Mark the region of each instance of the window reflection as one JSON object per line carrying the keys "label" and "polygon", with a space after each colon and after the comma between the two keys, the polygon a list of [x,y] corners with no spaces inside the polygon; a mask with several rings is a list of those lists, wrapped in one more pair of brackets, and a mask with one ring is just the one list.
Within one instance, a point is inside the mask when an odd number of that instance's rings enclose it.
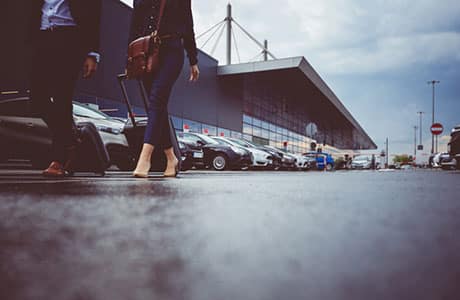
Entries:
{"label": "window reflection", "polygon": [[[264,116],[264,120],[253,117],[248,114],[243,114],[242,127],[242,132],[233,131],[225,128],[219,128],[210,124],[206,124],[191,120],[181,118],[176,116],[172,116],[173,125],[177,132],[183,131],[201,133],[212,136],[222,136],[243,139],[260,144],[271,145],[280,148],[284,148],[283,143],[287,142],[289,151],[297,153],[301,153],[309,151],[311,140],[307,137],[307,133],[301,134],[295,131],[296,126],[295,121],[290,121],[287,117],[273,116],[273,111]],[[280,123],[289,124],[294,127],[279,126]],[[276,122],[269,122],[270,118],[275,119]],[[271,109],[276,109],[276,107]]]}

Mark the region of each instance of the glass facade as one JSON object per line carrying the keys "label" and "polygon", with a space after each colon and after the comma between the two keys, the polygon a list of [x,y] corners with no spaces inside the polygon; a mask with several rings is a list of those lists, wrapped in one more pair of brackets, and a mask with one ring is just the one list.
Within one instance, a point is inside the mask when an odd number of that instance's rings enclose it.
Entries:
{"label": "glass facade", "polygon": [[285,142],[287,145],[287,150],[296,153],[303,153],[309,151],[312,140],[306,136],[276,125],[270,122],[264,121],[244,113],[243,118],[243,130],[244,136],[242,137],[258,144],[269,145],[284,149]]}
{"label": "glass facade", "polygon": [[216,136],[217,134],[217,127],[211,125],[203,124],[202,125],[202,133],[207,135]]}
{"label": "glass facade", "polygon": [[244,136],[241,132],[232,131],[228,129],[223,128],[219,128],[215,126],[195,121],[187,119],[183,119],[179,117],[175,116],[171,116],[174,127],[177,132],[185,132],[200,133],[212,136],[221,136],[238,138],[242,138]]}
{"label": "glass facade", "polygon": [[268,141],[268,144],[280,148],[286,147],[289,151],[297,153],[306,152],[310,150],[310,143],[314,140],[324,140],[318,127],[310,118],[311,111],[307,105],[304,97],[313,97],[309,95],[304,96],[287,89],[277,83],[270,75],[264,74],[245,76],[244,81],[243,104],[243,133],[248,136],[254,141]]}

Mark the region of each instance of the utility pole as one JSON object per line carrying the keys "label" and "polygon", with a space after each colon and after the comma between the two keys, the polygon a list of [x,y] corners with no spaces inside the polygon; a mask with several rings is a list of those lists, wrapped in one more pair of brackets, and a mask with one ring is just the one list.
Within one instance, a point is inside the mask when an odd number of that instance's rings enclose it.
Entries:
{"label": "utility pole", "polygon": [[228,3],[227,10],[227,16],[226,20],[227,24],[227,65],[230,65],[232,60],[231,55],[232,57],[231,51],[232,53],[232,20],[233,22],[232,13],[232,7],[230,3]]}
{"label": "utility pole", "polygon": [[413,129],[414,127],[414,161],[417,155],[417,132],[418,126],[414,126]]}
{"label": "utility pole", "polygon": [[[440,81],[434,80],[430,81],[428,81],[427,84],[432,85],[432,124],[436,123],[435,122],[435,85],[440,83]],[[431,153],[433,154],[435,150],[435,141],[433,133],[432,136],[432,144]]]}

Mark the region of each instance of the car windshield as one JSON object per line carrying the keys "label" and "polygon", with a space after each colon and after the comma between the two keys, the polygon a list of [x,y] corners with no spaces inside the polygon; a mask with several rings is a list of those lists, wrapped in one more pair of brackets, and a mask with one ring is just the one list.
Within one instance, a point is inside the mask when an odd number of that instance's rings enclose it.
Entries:
{"label": "car windshield", "polygon": [[222,138],[218,137],[216,137],[215,140],[219,142],[221,144],[225,144],[231,146],[233,146],[238,145],[236,144],[232,141]]}
{"label": "car windshield", "polygon": [[353,159],[357,161],[369,160],[369,157],[367,156],[357,156]]}
{"label": "car windshield", "polygon": [[97,110],[91,108],[84,105],[74,103],[73,106],[73,113],[77,116],[90,118],[97,119],[110,119],[110,116],[107,115]]}
{"label": "car windshield", "polygon": [[253,143],[249,141],[243,141],[251,147],[256,148],[260,147],[260,146]]}
{"label": "car windshield", "polygon": [[250,144],[240,140],[236,139],[229,139],[230,141],[235,143],[239,145],[239,146],[246,147],[252,147],[252,145],[250,145]]}
{"label": "car windshield", "polygon": [[196,140],[193,139],[189,137],[180,137],[180,141],[181,140],[184,142],[193,143],[191,144],[196,144]]}
{"label": "car windshield", "polygon": [[207,143],[210,144],[218,144],[217,141],[208,136],[204,135],[198,135],[199,137]]}

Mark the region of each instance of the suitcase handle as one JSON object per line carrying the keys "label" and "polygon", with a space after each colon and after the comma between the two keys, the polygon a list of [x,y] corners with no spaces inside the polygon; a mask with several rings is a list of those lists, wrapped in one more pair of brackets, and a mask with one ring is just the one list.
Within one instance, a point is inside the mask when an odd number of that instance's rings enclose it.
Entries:
{"label": "suitcase handle", "polygon": [[[124,101],[127,107],[129,116],[132,122],[134,128],[135,127],[137,126],[135,119],[135,115],[134,114],[132,105],[129,99],[128,93],[126,88],[125,81],[129,79],[126,73],[124,74],[120,74],[117,76],[123,95]],[[142,80],[137,80],[139,85],[139,88],[143,102],[146,113],[148,111],[149,107],[147,100],[147,93],[145,89],[145,87]]]}

